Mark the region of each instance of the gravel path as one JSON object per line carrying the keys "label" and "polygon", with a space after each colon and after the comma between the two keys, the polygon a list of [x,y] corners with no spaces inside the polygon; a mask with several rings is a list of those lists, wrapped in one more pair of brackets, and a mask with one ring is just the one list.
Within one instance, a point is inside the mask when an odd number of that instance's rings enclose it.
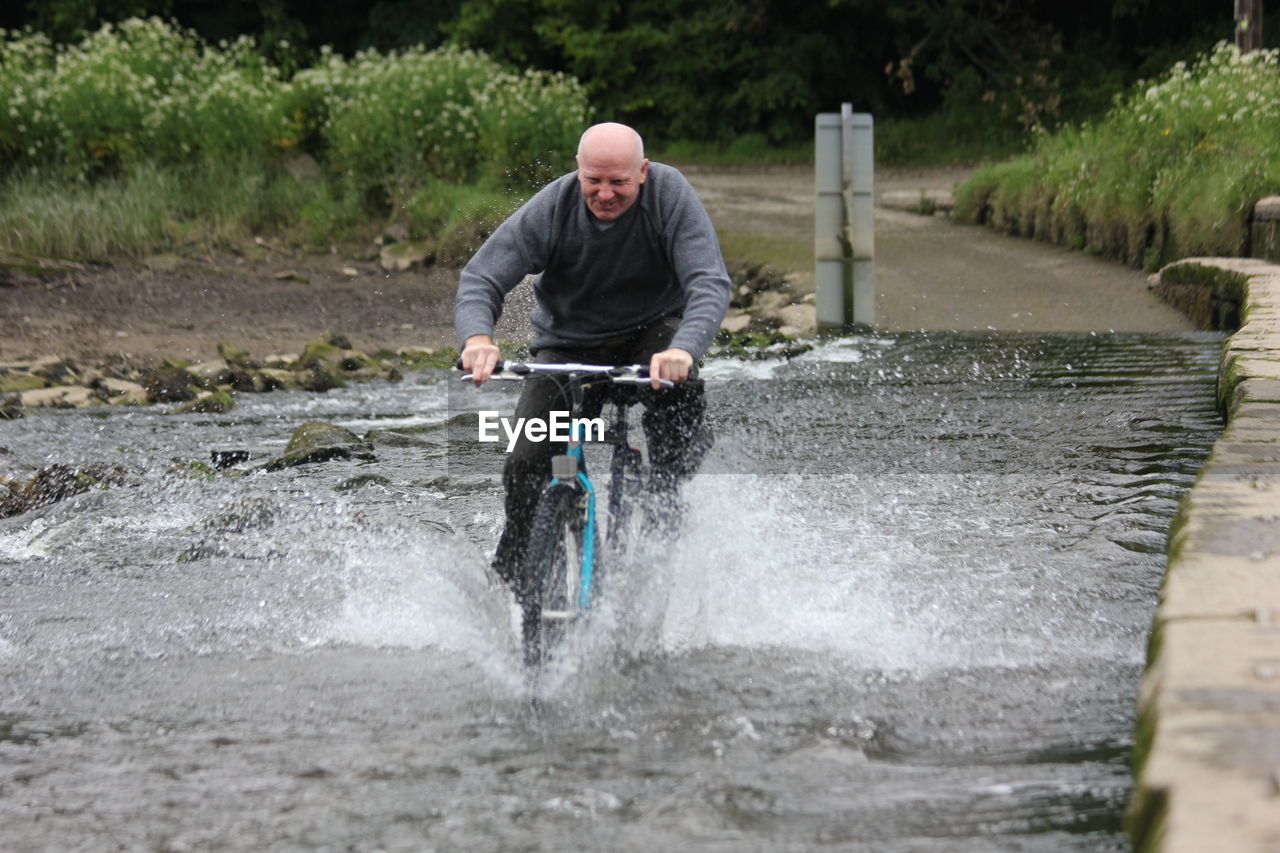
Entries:
{"label": "gravel path", "polygon": [[[878,206],[876,243],[877,323],[886,330],[941,329],[1065,332],[1078,331],[1172,331],[1192,328],[1182,315],[1149,292],[1146,275],[1133,268],[1041,242],[1009,237],[981,227],[958,225],[940,215],[929,217]],[[811,167],[773,167],[754,170],[686,169],[720,229],[788,237],[812,245],[814,184]],[[959,168],[920,170],[881,170],[876,177],[876,197],[907,191],[949,190],[969,172]],[[796,277],[797,286],[813,288],[811,265]]]}

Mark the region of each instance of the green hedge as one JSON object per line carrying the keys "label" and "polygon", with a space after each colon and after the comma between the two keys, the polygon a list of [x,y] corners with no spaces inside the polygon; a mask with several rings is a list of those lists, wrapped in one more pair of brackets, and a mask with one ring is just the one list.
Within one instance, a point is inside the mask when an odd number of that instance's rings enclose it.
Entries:
{"label": "green hedge", "polygon": [[[170,244],[210,207],[220,211],[214,240],[268,225],[281,228],[290,204],[318,239],[378,217],[404,218],[420,233],[447,226],[458,216],[423,198],[465,196],[474,221],[492,220],[496,208],[508,209],[521,193],[568,169],[588,112],[584,88],[567,75],[509,69],[480,52],[450,48],[361,53],[348,60],[324,50],[315,65],[288,76],[264,59],[250,38],[213,44],[155,17],[107,25],[74,46],[57,46],[37,32],[0,32],[0,221],[16,224],[0,241],[16,248],[144,252]],[[62,232],[37,233],[31,221],[56,222],[59,210],[106,211],[132,208],[160,225],[107,230],[68,243]],[[318,180],[296,180],[282,167],[299,154],[312,155],[322,169]],[[273,208],[267,222],[252,209],[265,203]],[[458,185],[480,187],[482,200]],[[289,181],[308,184],[303,190],[289,189]]]}
{"label": "green hedge", "polygon": [[957,189],[956,215],[963,220],[987,223],[1010,233],[1055,241],[1098,252],[1151,270],[1177,258],[1196,255],[1239,255],[1247,248],[1248,220],[1255,200],[1280,188],[1280,69],[1274,49],[1243,54],[1224,42],[1190,65],[1180,62],[1153,83],[1143,82],[1116,103],[1101,121],[1041,136],[1027,155],[981,169]]}

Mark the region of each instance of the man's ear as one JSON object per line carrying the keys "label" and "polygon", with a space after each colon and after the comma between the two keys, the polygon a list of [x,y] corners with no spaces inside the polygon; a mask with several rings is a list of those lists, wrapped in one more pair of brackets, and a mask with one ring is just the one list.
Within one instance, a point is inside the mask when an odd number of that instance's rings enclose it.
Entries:
{"label": "man's ear", "polygon": [[644,158],[640,171],[640,175],[638,183],[644,183],[647,176],[647,172],[650,160]]}

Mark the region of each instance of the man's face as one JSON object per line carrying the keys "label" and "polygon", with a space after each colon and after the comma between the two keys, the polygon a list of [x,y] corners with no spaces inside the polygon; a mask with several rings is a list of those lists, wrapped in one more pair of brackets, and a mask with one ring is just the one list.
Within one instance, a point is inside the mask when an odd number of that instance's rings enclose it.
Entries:
{"label": "man's face", "polygon": [[648,160],[642,160],[638,164],[625,158],[584,155],[578,158],[578,177],[583,197],[590,212],[599,219],[609,221],[616,219],[628,210],[636,201],[647,174]]}

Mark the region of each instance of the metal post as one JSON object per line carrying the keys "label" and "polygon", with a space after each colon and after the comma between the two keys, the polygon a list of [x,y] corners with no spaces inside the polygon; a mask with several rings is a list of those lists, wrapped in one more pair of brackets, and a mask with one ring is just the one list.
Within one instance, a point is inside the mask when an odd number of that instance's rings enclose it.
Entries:
{"label": "metal post", "polygon": [[838,114],[818,114],[815,120],[815,261],[816,319],[819,332],[843,332],[847,323],[845,311],[847,269],[845,249],[841,119]]}
{"label": "metal post", "polygon": [[1235,36],[1235,44],[1243,54],[1262,48],[1263,22],[1263,0],[1235,0],[1234,6],[1236,27]]}
{"label": "metal post", "polygon": [[849,103],[842,106],[842,130],[844,137],[844,150],[846,194],[846,219],[851,262],[851,303],[848,309],[848,320],[854,328],[870,328],[875,326],[874,221],[874,166],[873,121],[871,114],[854,114]]}
{"label": "metal post", "polygon": [[872,328],[875,322],[874,243],[874,173],[873,120],[869,114],[854,114],[850,104],[843,104],[841,113],[818,114],[815,120],[815,274],[818,331],[833,332]]}

